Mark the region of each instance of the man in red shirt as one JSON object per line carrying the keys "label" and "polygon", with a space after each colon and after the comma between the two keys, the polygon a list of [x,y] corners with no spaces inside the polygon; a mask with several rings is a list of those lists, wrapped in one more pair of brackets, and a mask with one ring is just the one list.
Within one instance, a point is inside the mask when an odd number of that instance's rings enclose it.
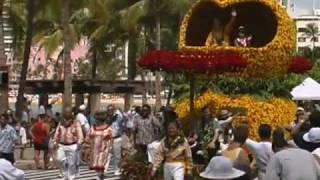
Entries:
{"label": "man in red shirt", "polygon": [[32,126],[29,131],[34,143],[34,147],[35,153],[34,158],[36,166],[39,170],[41,168],[39,164],[40,156],[40,152],[43,151],[44,153],[43,160],[44,158],[44,168],[47,169],[49,161],[48,160],[48,146],[50,135],[50,128],[48,124],[45,121],[46,116],[44,114],[40,114],[38,117],[38,121],[32,125]]}

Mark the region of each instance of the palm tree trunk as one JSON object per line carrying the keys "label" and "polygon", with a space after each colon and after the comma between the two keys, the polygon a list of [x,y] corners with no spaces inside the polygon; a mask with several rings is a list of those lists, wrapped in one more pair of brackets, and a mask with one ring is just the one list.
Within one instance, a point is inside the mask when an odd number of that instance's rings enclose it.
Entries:
{"label": "palm tree trunk", "polygon": [[169,90],[167,100],[166,107],[170,107],[172,97],[173,93],[173,83],[175,80],[175,76],[173,73],[172,76],[171,82],[169,86]]}
{"label": "palm tree trunk", "polygon": [[[132,81],[135,79],[136,75],[136,62],[137,44],[137,40],[136,35],[131,33],[129,36],[129,40],[128,55],[128,81]],[[124,105],[124,107],[125,111],[129,110],[131,106],[132,100],[132,92],[126,92],[124,100],[125,100]]]}
{"label": "palm tree trunk", "polygon": [[64,94],[63,105],[63,109],[70,108],[72,107],[72,69],[71,58],[70,54],[72,46],[71,41],[71,36],[69,24],[70,10],[70,0],[63,0],[62,3],[63,4],[62,9],[62,14],[61,18],[63,34],[64,46],[63,56],[64,64]]}
{"label": "palm tree trunk", "polygon": [[30,49],[32,44],[33,28],[33,21],[35,9],[35,0],[29,0],[28,3],[27,7],[28,11],[27,22],[27,27],[26,38],[24,48],[24,53],[22,66],[21,70],[20,75],[19,87],[17,100],[16,105],[16,113],[18,120],[20,120],[22,116],[22,111],[24,107],[24,95],[26,83],[27,74],[29,61],[30,53]]}
{"label": "palm tree trunk", "polygon": [[[96,102],[99,101],[100,101],[100,95],[99,93],[95,94],[91,93],[89,97],[88,104],[89,102],[90,111],[91,115],[95,115],[94,114],[98,109],[100,104]],[[91,47],[92,51],[92,69],[91,74],[92,80],[93,82],[96,78],[97,73],[97,59],[98,54],[97,49],[93,46]]]}
{"label": "palm tree trunk", "polygon": [[[5,70],[7,73],[8,71],[6,64],[6,57],[4,51],[4,41],[3,20],[2,16],[4,1],[0,1],[0,62],[1,70]],[[0,97],[0,111],[3,112],[9,107],[8,98],[8,90],[9,92],[8,84],[10,83],[6,82],[0,82],[2,83],[0,89],[1,96]],[[3,67],[4,69],[2,69]]]}
{"label": "palm tree trunk", "polygon": [[[156,77],[155,82],[155,92],[156,98],[155,105],[155,109],[158,111],[162,105],[161,100],[161,75],[159,71],[156,71],[155,74]],[[156,49],[159,50],[161,49],[161,25],[160,16],[158,13],[156,16]]]}
{"label": "palm tree trunk", "polygon": [[147,92],[148,92],[147,88],[146,75],[144,71],[142,69],[141,75],[141,79],[143,83],[143,88],[142,101],[142,105],[145,104],[147,104]]}

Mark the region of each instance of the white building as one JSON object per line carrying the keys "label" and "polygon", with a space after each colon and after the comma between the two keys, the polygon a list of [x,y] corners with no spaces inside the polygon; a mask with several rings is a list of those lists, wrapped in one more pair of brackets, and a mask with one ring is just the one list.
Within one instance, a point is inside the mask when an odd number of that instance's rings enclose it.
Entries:
{"label": "white building", "polygon": [[302,49],[303,48],[308,47],[312,49],[315,47],[320,47],[320,42],[319,37],[320,39],[320,34],[314,39],[314,43],[312,40],[312,37],[308,36],[305,32],[308,25],[309,24],[315,24],[318,29],[320,28],[320,16],[301,16],[296,18],[295,18],[297,29],[297,45],[298,51]]}
{"label": "white building", "polygon": [[315,39],[315,42],[312,41],[311,37],[308,37],[305,32],[306,29],[308,24],[313,24],[313,23],[317,25],[318,29],[320,29],[320,0],[279,0],[279,4],[280,3],[286,8],[289,15],[296,21],[297,35],[297,50],[300,50],[305,47],[314,48],[313,46],[318,47],[320,47],[320,37]]}

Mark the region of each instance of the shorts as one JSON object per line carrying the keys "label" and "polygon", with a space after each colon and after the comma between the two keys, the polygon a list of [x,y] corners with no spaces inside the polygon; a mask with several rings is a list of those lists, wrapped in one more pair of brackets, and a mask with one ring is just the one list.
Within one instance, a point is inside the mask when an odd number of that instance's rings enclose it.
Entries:
{"label": "shorts", "polygon": [[0,151],[0,158],[2,158],[12,163],[13,165],[14,163],[14,153],[1,153]]}
{"label": "shorts", "polygon": [[38,144],[34,143],[34,149],[39,151],[43,150],[44,151],[48,151],[48,147],[49,149],[48,144]]}

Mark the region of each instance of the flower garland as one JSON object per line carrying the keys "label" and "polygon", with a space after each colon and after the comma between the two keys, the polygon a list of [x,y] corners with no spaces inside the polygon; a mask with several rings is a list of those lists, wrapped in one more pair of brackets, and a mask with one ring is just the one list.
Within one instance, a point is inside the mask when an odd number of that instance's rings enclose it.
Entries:
{"label": "flower garland", "polygon": [[228,52],[205,53],[199,52],[191,53],[187,53],[171,51],[151,51],[144,56],[138,63],[140,67],[145,68],[152,70],[161,70],[169,72],[189,72],[206,73],[229,72],[237,72],[246,67],[247,67],[247,62],[236,53]]}
{"label": "flower garland", "polygon": [[184,136],[180,134],[181,135],[179,135],[171,142],[170,142],[168,137],[165,137],[164,141],[165,143],[165,147],[169,149],[174,149],[178,147],[178,146],[183,144],[185,141],[185,140]]}
{"label": "flower garland", "polygon": [[[169,51],[150,51],[138,62],[139,66],[143,68],[149,69],[154,71],[159,70],[170,72],[182,72],[205,73],[238,72],[242,72],[242,70],[248,66],[248,63],[240,56],[236,53],[228,52],[204,53],[202,52],[192,53]],[[300,73],[304,73],[312,68],[312,63],[307,58],[301,57],[295,57],[291,59],[291,64],[287,72]]]}

